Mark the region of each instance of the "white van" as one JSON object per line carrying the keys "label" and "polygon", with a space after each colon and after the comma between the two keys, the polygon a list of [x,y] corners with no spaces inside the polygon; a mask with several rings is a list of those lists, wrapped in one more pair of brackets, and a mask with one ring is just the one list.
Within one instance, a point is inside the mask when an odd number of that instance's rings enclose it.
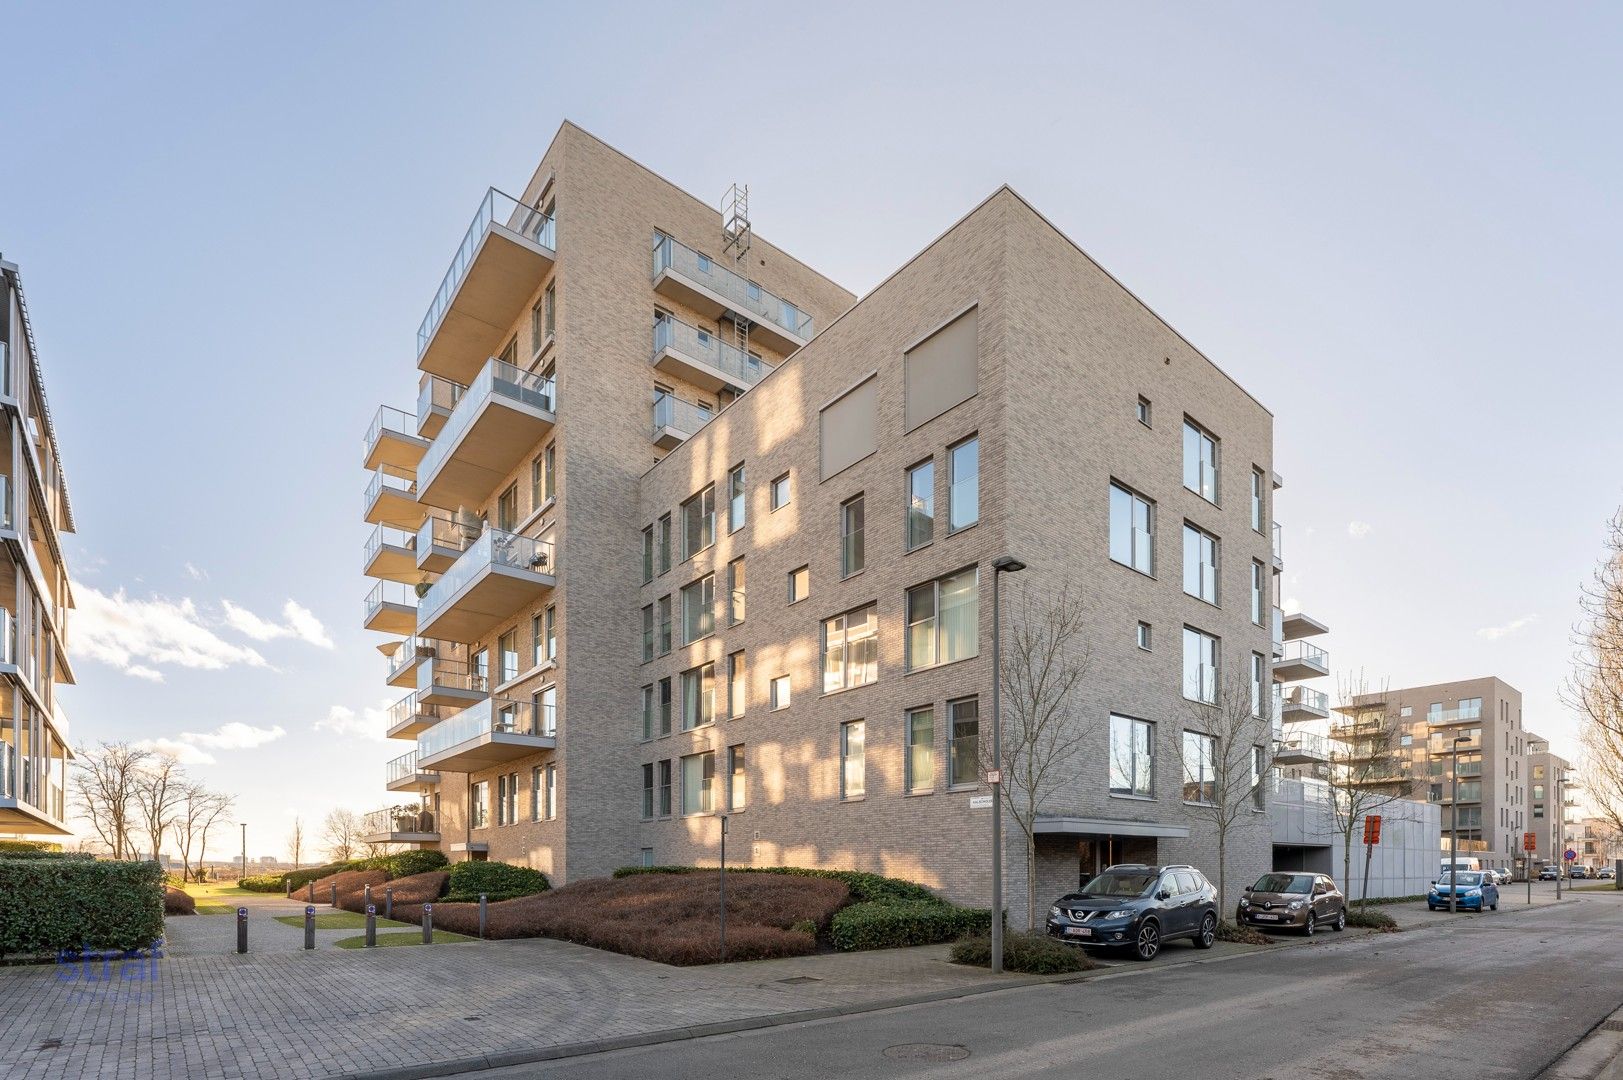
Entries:
{"label": "white van", "polygon": [[1460,872],[1470,871],[1477,871],[1481,869],[1480,859],[1473,857],[1459,857],[1452,860],[1446,858],[1441,861],[1440,876],[1445,877],[1450,875],[1452,867],[1457,867]]}

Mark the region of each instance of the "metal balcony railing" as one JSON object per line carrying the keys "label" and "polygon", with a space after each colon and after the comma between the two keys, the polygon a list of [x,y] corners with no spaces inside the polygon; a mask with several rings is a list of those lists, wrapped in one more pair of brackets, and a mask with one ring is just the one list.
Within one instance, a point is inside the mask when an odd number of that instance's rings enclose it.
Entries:
{"label": "metal balcony railing", "polygon": [[547,412],[557,412],[555,379],[524,371],[510,363],[492,357],[460,397],[443,428],[434,439],[420,462],[418,475],[426,479],[437,473],[479,413],[483,404],[492,397],[504,398],[531,406]]}
{"label": "metal balcony railing", "polygon": [[487,693],[490,688],[490,678],[487,671],[472,669],[464,661],[436,659],[429,667],[419,673],[419,691],[433,687]]}
{"label": "metal balcony railing", "polygon": [[652,431],[656,435],[665,428],[669,428],[690,437],[713,418],[712,411],[682,400],[670,394],[661,394],[654,400]]}
{"label": "metal balcony railing", "polygon": [[384,490],[391,490],[415,499],[416,489],[415,478],[407,471],[392,466],[382,465],[372,473],[363,498],[363,513],[370,508]]}
{"label": "metal balcony railing", "polygon": [[404,639],[399,647],[389,659],[387,678],[392,679],[405,669],[423,659],[437,657],[441,643],[435,639],[413,635]]}
{"label": "metal balcony railing", "polygon": [[417,417],[393,406],[381,405],[374,415],[363,441],[363,458],[369,456],[379,440],[385,432],[393,433],[410,438],[417,438]]}
{"label": "metal balcony railing", "polygon": [[372,835],[394,833],[437,833],[437,821],[432,811],[412,806],[394,806],[371,811],[364,815],[361,829],[362,835]]}
{"label": "metal balcony railing", "polygon": [[380,524],[374,527],[365,544],[363,552],[363,570],[372,564],[382,547],[386,545],[414,551],[418,536],[411,531],[384,524]]}
{"label": "metal balcony railing", "polygon": [[1281,755],[1286,755],[1291,751],[1308,754],[1320,759],[1328,760],[1330,751],[1329,742],[1321,735],[1309,732],[1287,735],[1282,741]]}
{"label": "metal balcony railing", "polygon": [[392,784],[411,777],[419,771],[417,764],[419,757],[419,750],[412,750],[386,763],[386,784]]}
{"label": "metal balcony railing", "polygon": [[544,574],[556,574],[557,566],[551,543],[487,527],[477,540],[466,549],[422,598],[421,609],[425,612],[435,612],[483,570],[493,566],[503,566]]}
{"label": "metal balcony railing", "polygon": [[555,218],[491,187],[482,200],[419,327],[418,336],[418,357],[422,355],[451,304],[458,288],[471,267],[485,232],[493,224],[498,224],[549,249],[555,248]]}
{"label": "metal balcony railing", "polygon": [[769,323],[804,340],[813,336],[813,318],[792,304],[707,257],[663,234],[656,234],[653,249],[653,277],[669,270],[704,286],[724,299],[734,310],[759,322]]}
{"label": "metal balcony railing", "polygon": [[460,519],[444,511],[430,510],[418,530],[415,539],[417,552],[427,552],[434,548],[463,551],[480,536],[484,528],[484,522],[476,516]]}
{"label": "metal balcony railing", "polygon": [[1296,706],[1328,712],[1329,708],[1329,697],[1324,691],[1298,686],[1294,686],[1283,691],[1280,697],[1280,704],[1285,707]]}
{"label": "metal balcony railing", "polygon": [[1279,663],[1303,662],[1327,669],[1329,666],[1327,652],[1321,648],[1303,640],[1285,642]]}
{"label": "metal balcony railing", "polygon": [[413,589],[401,583],[389,581],[382,581],[377,584],[366,597],[364,603],[365,618],[369,621],[384,604],[396,604],[415,608],[418,600]]}
{"label": "metal balcony railing", "polygon": [[752,386],[773,369],[758,358],[722,340],[716,334],[696,328],[673,318],[656,319],[653,334],[653,352],[655,357],[668,348],[675,349],[707,364],[746,386]]}

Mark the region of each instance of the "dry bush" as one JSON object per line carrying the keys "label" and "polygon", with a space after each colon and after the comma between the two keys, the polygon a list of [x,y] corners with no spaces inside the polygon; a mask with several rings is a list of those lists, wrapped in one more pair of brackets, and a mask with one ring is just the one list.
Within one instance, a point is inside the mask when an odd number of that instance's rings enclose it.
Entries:
{"label": "dry bush", "polygon": [[169,886],[165,886],[164,909],[166,915],[196,915],[196,906],[195,899],[182,890]]}
{"label": "dry bush", "polygon": [[[394,909],[398,914],[402,905],[417,905],[434,902],[444,890],[448,876],[445,871],[433,871],[390,880],[385,884],[373,883],[372,903],[381,913],[385,900],[385,888],[392,890]],[[364,881],[361,887],[344,890],[341,886],[338,907],[357,913],[364,913],[365,905]]]}
{"label": "dry bush", "polygon": [[364,885],[371,884],[377,891],[387,879],[387,872],[382,870],[346,870],[319,879],[313,882],[315,903],[325,903],[331,899],[331,888],[335,883],[338,888],[339,905],[343,907],[343,902],[349,894],[364,895]]}

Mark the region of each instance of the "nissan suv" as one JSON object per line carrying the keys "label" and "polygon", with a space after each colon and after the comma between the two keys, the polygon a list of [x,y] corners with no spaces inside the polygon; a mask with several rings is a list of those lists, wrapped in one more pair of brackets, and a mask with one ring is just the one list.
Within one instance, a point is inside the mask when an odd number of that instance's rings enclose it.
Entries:
{"label": "nissan suv", "polygon": [[1146,866],[1134,863],[1110,866],[1077,891],[1061,898],[1050,908],[1047,926],[1049,935],[1074,944],[1129,949],[1138,961],[1154,960],[1165,941],[1188,937],[1196,948],[1209,949],[1215,942],[1218,922],[1216,890],[1200,871],[1189,865]]}

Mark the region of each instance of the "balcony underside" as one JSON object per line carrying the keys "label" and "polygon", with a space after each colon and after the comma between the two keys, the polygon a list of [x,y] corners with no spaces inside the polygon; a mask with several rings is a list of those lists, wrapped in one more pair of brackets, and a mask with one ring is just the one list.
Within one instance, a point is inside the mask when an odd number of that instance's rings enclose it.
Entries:
{"label": "balcony underside", "polygon": [[386,789],[393,791],[416,791],[425,787],[437,785],[440,781],[440,774],[436,771],[420,769],[414,773],[410,773],[392,781],[386,781]]}
{"label": "balcony underside", "polygon": [[418,635],[448,641],[472,643],[478,640],[495,626],[551,590],[557,581],[552,575],[500,565],[487,565],[464,587],[433,611],[421,613],[417,629]]}
{"label": "balcony underside", "polygon": [[424,439],[431,440],[442,430],[451,412],[449,407],[434,405],[428,408],[418,419],[418,432]]}
{"label": "balcony underside", "polygon": [[1280,711],[1280,718],[1282,722],[1289,723],[1328,718],[1328,710],[1303,702],[1286,701],[1281,704]]}
{"label": "balcony underside", "polygon": [[366,629],[393,634],[411,635],[416,630],[417,610],[414,606],[390,602],[382,602],[369,611],[364,625]]}
{"label": "balcony underside", "polygon": [[1276,764],[1287,766],[1320,763],[1328,762],[1328,757],[1325,753],[1304,747],[1290,746],[1284,746],[1276,753],[1275,760]]}
{"label": "balcony underside", "polygon": [[1299,657],[1276,660],[1273,666],[1273,676],[1276,681],[1285,682],[1293,682],[1325,676],[1329,673],[1326,665]]}
{"label": "balcony underside", "polygon": [[654,368],[711,393],[717,393],[725,388],[741,394],[751,388],[751,384],[699,357],[693,355],[673,345],[666,345],[653,357],[652,362]]}
{"label": "balcony underside", "polygon": [[380,542],[373,551],[364,571],[365,575],[372,578],[414,584],[422,579],[422,574],[416,563],[416,554],[411,548]]}
{"label": "balcony underside", "polygon": [[669,451],[680,445],[690,437],[692,433],[683,431],[673,425],[663,425],[655,430],[653,438],[654,444],[658,448]]}
{"label": "balcony underside", "polygon": [[493,394],[477,405],[478,413],[434,475],[419,478],[420,502],[454,512],[461,507],[481,505],[527,453],[534,449],[556,422],[554,413],[500,394]]}
{"label": "balcony underside", "polygon": [[419,503],[413,493],[385,486],[366,508],[365,521],[369,524],[386,524],[414,531],[421,523],[425,515],[424,507]]}
{"label": "balcony underside", "polygon": [[404,469],[415,469],[428,447],[428,440],[392,430],[384,429],[368,453],[364,465],[366,471],[374,471],[381,466],[386,465]]}
{"label": "balcony underside", "polygon": [[1329,629],[1327,625],[1302,612],[1284,614],[1282,626],[1284,640],[1297,640],[1328,633]]}
{"label": "balcony underside", "polygon": [[386,737],[393,739],[404,739],[415,740],[417,736],[438,722],[441,718],[437,714],[417,712],[413,714],[407,719],[387,730]]}
{"label": "balcony underside", "polygon": [[419,359],[418,368],[466,385],[504,344],[506,336],[553,266],[556,252],[498,224],[489,225],[444,315]]}
{"label": "balcony underside", "polygon": [[655,291],[697,311],[712,319],[734,314],[750,319],[750,338],[781,354],[789,354],[805,344],[805,340],[772,323],[757,321],[750,312],[739,310],[724,297],[703,283],[689,278],[674,268],[664,268],[655,277],[653,285]]}
{"label": "balcony underside", "polygon": [[443,772],[464,773],[473,772],[556,748],[556,738],[507,732],[486,732],[473,738],[450,747],[440,753],[423,759],[423,764]]}
{"label": "balcony underside", "polygon": [[72,830],[43,811],[19,799],[0,797],[0,833],[14,833],[24,835],[57,836],[71,835]]}
{"label": "balcony underside", "polygon": [[391,830],[367,833],[361,835],[361,842],[368,844],[395,843],[407,843],[427,845],[438,845],[442,836],[437,832],[411,832]]}

